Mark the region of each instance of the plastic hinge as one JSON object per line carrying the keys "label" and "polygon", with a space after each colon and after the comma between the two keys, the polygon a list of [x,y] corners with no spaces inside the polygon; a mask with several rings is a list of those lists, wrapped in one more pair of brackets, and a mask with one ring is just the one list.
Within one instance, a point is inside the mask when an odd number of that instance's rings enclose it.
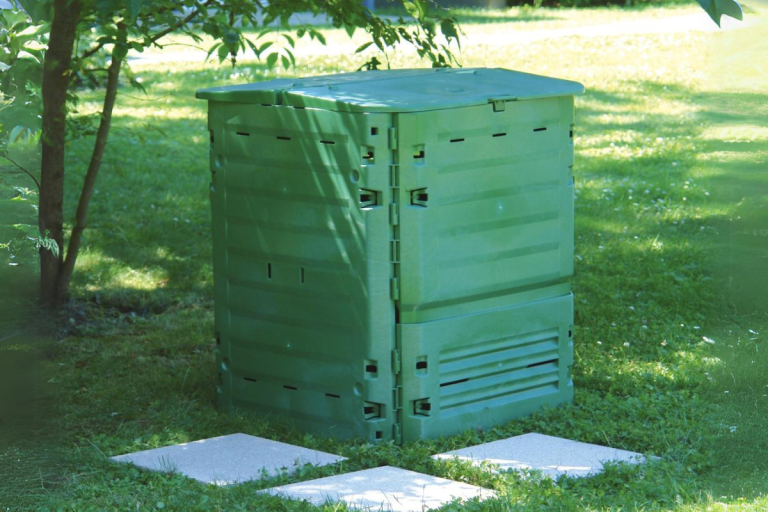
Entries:
{"label": "plastic hinge", "polygon": [[390,203],[390,221],[391,225],[397,225],[399,224],[399,220],[398,205],[394,203]]}
{"label": "plastic hinge", "polygon": [[398,374],[401,372],[401,362],[400,351],[398,350],[393,350],[392,353],[392,363],[393,373]]}
{"label": "plastic hinge", "polygon": [[388,134],[389,140],[389,149],[393,149],[393,150],[398,148],[397,133],[397,128],[395,127],[390,127],[389,130]]}
{"label": "plastic hinge", "polygon": [[391,281],[391,292],[392,300],[396,301],[399,300],[399,282],[397,278],[392,278]]}
{"label": "plastic hinge", "polygon": [[399,386],[393,389],[393,410],[396,411],[402,409],[402,401],[401,399],[402,387]]}

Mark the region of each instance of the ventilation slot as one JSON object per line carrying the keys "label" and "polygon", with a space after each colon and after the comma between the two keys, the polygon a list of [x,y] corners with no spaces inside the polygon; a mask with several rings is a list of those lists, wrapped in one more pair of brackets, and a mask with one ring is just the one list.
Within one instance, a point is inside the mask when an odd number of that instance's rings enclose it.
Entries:
{"label": "ventilation slot", "polygon": [[383,435],[383,432],[381,431],[376,431],[375,434],[375,438],[378,439],[382,439]]}
{"label": "ventilation slot", "polygon": [[283,388],[286,389],[294,391],[298,390],[299,389],[293,386],[285,385],[284,384]]}
{"label": "ventilation slot", "polygon": [[411,191],[411,205],[423,207],[427,207],[428,197],[428,193],[426,188],[422,189],[418,189]]}
{"label": "ventilation slot", "polygon": [[540,132],[545,131],[548,129],[545,127],[540,127],[542,128],[537,128],[532,131],[536,132]]}
{"label": "ventilation slot", "polygon": [[325,396],[328,397],[333,398],[337,398],[337,399],[341,398],[341,396],[336,394],[329,393],[325,393]]}
{"label": "ventilation slot", "polygon": [[425,156],[424,150],[420,150],[419,152],[414,154],[413,158],[416,159],[423,159]]}
{"label": "ventilation slot", "polygon": [[427,362],[425,361],[417,361],[416,364],[416,369],[418,370],[423,369],[427,369]]}
{"label": "ventilation slot", "polygon": [[262,103],[261,106],[264,107],[271,107],[274,105],[270,104]]}
{"label": "ventilation slot", "polygon": [[440,387],[445,387],[463,383],[469,381],[469,378],[463,378],[465,379],[461,379],[440,384]]}
{"label": "ventilation slot", "polygon": [[250,134],[246,132],[236,132],[237,135],[248,137],[250,136]]}
{"label": "ventilation slot", "polygon": [[462,142],[466,140],[463,138],[458,138],[456,139],[451,139],[450,142],[453,143]]}
{"label": "ventilation slot", "polygon": [[272,279],[272,267],[271,263],[268,263],[267,266],[267,275],[268,279]]}
{"label": "ventilation slot", "polygon": [[550,359],[552,360],[548,360],[527,365],[527,368],[532,368],[540,366],[543,366],[552,363],[556,363],[559,361],[556,359]]}
{"label": "ventilation slot", "polygon": [[300,282],[301,284],[305,284],[305,270],[302,266],[300,273]]}
{"label": "ventilation slot", "polygon": [[214,133],[211,129],[210,134],[210,143],[213,144],[214,142]]}
{"label": "ventilation slot", "polygon": [[417,400],[413,401],[413,414],[420,416],[429,416],[431,411],[431,404],[428,398]]}
{"label": "ventilation slot", "polygon": [[361,209],[366,209],[371,208],[378,205],[378,192],[376,191],[361,188],[359,191],[359,204]]}
{"label": "ventilation slot", "polygon": [[321,145],[322,144],[329,145],[334,145],[335,143],[335,141],[324,140],[320,140]]}
{"label": "ventilation slot", "polygon": [[503,137],[507,135],[505,132],[500,132],[502,133],[497,133],[492,135],[492,137]]}
{"label": "ventilation slot", "polygon": [[371,127],[371,134],[372,136],[376,136],[378,133],[378,128],[376,127]]}
{"label": "ventilation slot", "polygon": [[377,361],[371,360],[364,360],[365,379],[376,379],[378,376],[378,366]]}
{"label": "ventilation slot", "polygon": [[254,383],[258,382],[258,380],[253,378],[245,377],[244,376],[243,380]]}
{"label": "ventilation slot", "polygon": [[278,136],[276,137],[278,140],[289,141],[292,139],[290,137],[284,136]]}
{"label": "ventilation slot", "polygon": [[370,420],[380,418],[382,417],[382,404],[374,403],[364,402],[363,407],[363,412],[365,420]]}

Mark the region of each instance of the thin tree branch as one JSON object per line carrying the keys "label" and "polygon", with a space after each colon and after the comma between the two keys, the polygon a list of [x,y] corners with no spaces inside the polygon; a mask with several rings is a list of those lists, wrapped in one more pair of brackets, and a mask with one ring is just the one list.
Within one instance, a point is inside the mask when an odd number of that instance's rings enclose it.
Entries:
{"label": "thin tree branch", "polygon": [[[196,9],[187,16],[175,24],[174,25],[170,25],[150,38],[151,43],[153,43],[170,33],[185,25],[195,18],[199,13],[200,15],[200,10]],[[211,5],[215,0],[208,0],[201,8],[205,8]]]}
{"label": "thin tree branch", "polygon": [[39,193],[40,187],[40,185],[38,181],[30,172],[15,161],[11,158],[6,155],[2,157],[2,158],[6,159],[25,173],[32,179],[37,187]]}
{"label": "thin tree branch", "polygon": [[111,126],[112,114],[116,100],[119,77],[122,60],[113,54],[109,68],[104,104],[91,158],[81,192],[75,217],[75,222],[67,248],[66,256],[62,264],[59,286],[66,289],[72,274],[82,239],[82,235],[86,223],[88,207],[95,185],[96,179],[102,163]]}
{"label": "thin tree branch", "polygon": [[[188,15],[175,24],[170,25],[150,38],[150,43],[153,43],[168,34],[178,29],[192,20],[201,13],[199,9],[195,9]],[[112,43],[105,41],[103,41],[83,52],[77,59],[78,60],[86,59],[94,55],[106,45]],[[209,6],[214,3],[214,0],[208,0],[202,7],[204,8]]]}

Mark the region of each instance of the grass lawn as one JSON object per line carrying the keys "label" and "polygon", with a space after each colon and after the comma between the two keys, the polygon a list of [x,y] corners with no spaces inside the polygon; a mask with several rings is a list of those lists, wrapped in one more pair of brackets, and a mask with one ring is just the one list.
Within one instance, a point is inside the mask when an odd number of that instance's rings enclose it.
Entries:
{"label": "grass lawn", "polygon": [[[311,52],[299,58],[298,70],[270,72],[257,62],[242,62],[238,70],[194,61],[135,65],[135,71],[148,86],[148,95],[122,88],[107,154],[90,210],[90,222],[73,287],[77,305],[69,310],[56,339],[37,339],[24,316],[35,288],[33,260],[11,268],[5,255],[0,275],[4,290],[0,328],[0,362],[0,510],[291,510],[320,510],[308,505],[254,494],[259,488],[388,464],[496,489],[501,498],[481,504],[449,505],[443,510],[595,510],[760,511],[768,509],[768,300],[764,294],[768,284],[768,73],[767,13],[755,4],[747,15],[755,26],[721,33],[688,32],[591,37],[576,35],[504,47],[483,42],[483,33],[556,28],[696,13],[691,5],[641,9],[539,10],[511,19],[509,12],[473,17],[464,24],[467,39],[460,59],[465,66],[498,66],[582,81],[588,91],[576,105],[576,260],[575,401],[493,429],[397,447],[307,436],[276,420],[248,413],[221,415],[214,408],[212,283],[206,103],[193,99],[197,88],[269,79],[288,74],[322,74],[355,69],[360,63],[348,55],[326,56]],[[225,489],[199,484],[177,475],[155,474],[108,462],[108,456],[236,432],[244,432],[348,456],[342,467],[305,469],[297,475]],[[431,454],[532,431],[641,452],[659,459],[639,467],[614,466],[595,478],[553,481],[508,474],[491,476],[461,464],[439,465],[428,459]],[[88,155],[88,140],[70,143],[65,219],[71,218]],[[395,67],[424,65],[407,53],[391,55]],[[98,110],[97,95],[86,93],[82,112]],[[327,29],[329,42],[343,40],[340,32]],[[15,212],[33,218],[33,209]]]}

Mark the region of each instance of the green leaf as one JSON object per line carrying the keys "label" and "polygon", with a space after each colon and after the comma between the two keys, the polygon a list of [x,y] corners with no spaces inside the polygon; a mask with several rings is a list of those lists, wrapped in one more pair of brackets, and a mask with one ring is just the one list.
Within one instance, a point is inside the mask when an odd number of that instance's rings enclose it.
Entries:
{"label": "green leaf", "polygon": [[739,3],[735,0],[696,0],[718,26],[721,26],[721,18],[723,14],[739,20],[743,20],[743,12]]}
{"label": "green leaf", "polygon": [[352,37],[357,27],[353,25],[345,25],[344,28],[347,33],[349,37]]}
{"label": "green leaf", "polygon": [[290,35],[286,34],[281,34],[286,40],[291,48],[294,48],[295,46],[295,42],[293,38]]}
{"label": "green leaf", "polygon": [[125,58],[127,54],[129,47],[126,43],[120,43],[115,45],[112,54],[113,57],[121,60]]}
{"label": "green leaf", "polygon": [[356,49],[355,53],[361,53],[373,44],[373,41],[369,41],[369,42],[363,44]]}
{"label": "green leaf", "polygon": [[128,11],[129,17],[132,22],[136,20],[136,19],[140,13],[142,6],[143,0],[126,0],[126,7]]}
{"label": "green leaf", "polygon": [[230,44],[234,44],[238,42],[240,37],[237,31],[233,30],[228,30],[224,35],[223,39],[225,43]]}
{"label": "green leaf", "polygon": [[314,38],[318,40],[322,45],[327,45],[327,43],[325,38],[323,34],[316,30],[312,29],[310,29],[310,35]]}
{"label": "green leaf", "polygon": [[206,56],[206,61],[207,61],[216,49],[224,43],[218,42],[216,42],[209,50]]}
{"label": "green leaf", "polygon": [[259,48],[259,54],[263,53],[265,50],[272,46],[273,42],[264,42]]}
{"label": "green leaf", "polygon": [[267,65],[269,69],[275,68],[274,67],[278,59],[278,54],[276,53],[272,53],[268,55],[267,60]]}
{"label": "green leaf", "polygon": [[11,131],[9,135],[8,142],[9,144],[14,142],[24,130],[24,127],[20,125],[14,127]]}
{"label": "green leaf", "polygon": [[460,48],[460,43],[458,31],[456,25],[455,19],[448,18],[441,20],[441,26],[440,24],[442,34],[444,35],[449,42],[455,39]]}
{"label": "green leaf", "polygon": [[281,56],[281,61],[284,69],[286,70],[290,69],[291,63],[289,59],[285,56],[283,56],[285,55]]}
{"label": "green leaf", "polygon": [[223,44],[219,46],[217,54],[220,62],[223,62],[227,57],[230,53],[230,49],[227,45]]}
{"label": "green leaf", "polygon": [[419,8],[417,6],[414,2],[410,1],[405,1],[404,0],[403,5],[407,12],[413,17],[418,19],[420,14]]}

